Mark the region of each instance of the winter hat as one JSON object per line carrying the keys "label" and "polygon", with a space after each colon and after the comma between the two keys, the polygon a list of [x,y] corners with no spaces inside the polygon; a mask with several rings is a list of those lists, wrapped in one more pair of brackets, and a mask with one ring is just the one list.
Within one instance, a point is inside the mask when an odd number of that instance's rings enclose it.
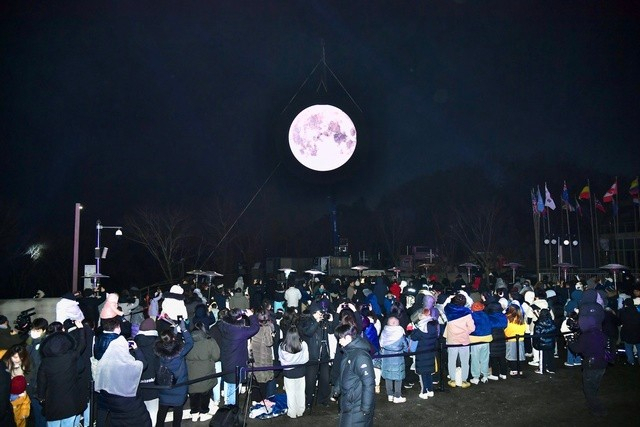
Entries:
{"label": "winter hat", "polygon": [[471,306],[471,310],[474,312],[483,311],[485,307],[483,303],[478,301],[476,302],[474,302]]}
{"label": "winter hat", "polygon": [[183,300],[184,298],[184,289],[179,285],[173,285],[170,289],[169,293],[164,297],[168,298],[172,298],[178,300]]}
{"label": "winter hat", "polygon": [[308,310],[310,315],[311,313],[312,315],[319,311],[322,311],[322,307],[317,303],[315,302],[310,305]]}
{"label": "winter hat", "polygon": [[151,318],[147,318],[140,324],[139,331],[148,331],[155,330],[156,328],[155,321]]}
{"label": "winter hat", "polygon": [[183,288],[178,285],[173,285],[170,289],[170,291],[164,295],[165,297],[162,303],[162,313],[168,317],[173,320],[177,320],[179,315],[183,318],[187,320],[188,316],[185,304],[183,300]]}
{"label": "winter hat", "polygon": [[575,286],[575,290],[581,291],[583,290],[583,286],[579,281]]}
{"label": "winter hat", "polygon": [[364,290],[363,288],[363,293],[365,297],[369,297],[367,296],[371,295],[372,291],[370,289],[366,288]]}
{"label": "winter hat", "polygon": [[546,298],[548,299],[554,297],[558,296],[557,295],[555,291],[551,289],[547,290],[546,291]]}
{"label": "winter hat", "polygon": [[23,375],[19,375],[12,378],[10,384],[10,393],[16,395],[18,395],[26,391],[26,389],[27,383],[25,377]]}
{"label": "winter hat", "polygon": [[123,312],[118,309],[118,305],[119,295],[116,293],[108,293],[103,307],[100,314],[100,319],[106,319],[113,318],[117,316],[122,316]]}

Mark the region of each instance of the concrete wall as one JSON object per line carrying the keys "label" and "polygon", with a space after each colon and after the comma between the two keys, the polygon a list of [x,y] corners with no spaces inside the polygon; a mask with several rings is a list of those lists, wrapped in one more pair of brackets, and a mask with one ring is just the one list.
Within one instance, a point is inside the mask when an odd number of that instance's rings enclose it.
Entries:
{"label": "concrete wall", "polygon": [[37,317],[43,317],[50,323],[55,321],[55,307],[60,298],[53,298],[31,299],[23,298],[25,299],[14,299],[10,300],[4,299],[0,299],[0,314],[5,315],[9,320],[9,325],[13,328],[15,319],[21,311],[31,308],[35,308],[36,314],[32,316],[32,320]]}

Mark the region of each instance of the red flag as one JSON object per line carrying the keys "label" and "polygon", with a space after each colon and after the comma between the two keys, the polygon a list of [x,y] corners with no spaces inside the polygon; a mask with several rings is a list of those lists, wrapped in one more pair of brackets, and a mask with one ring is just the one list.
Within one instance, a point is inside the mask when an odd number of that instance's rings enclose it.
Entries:
{"label": "red flag", "polygon": [[580,199],[586,199],[586,200],[590,199],[590,189],[589,185],[585,185],[587,186],[584,186],[579,196]]}
{"label": "red flag", "polygon": [[609,190],[604,194],[602,201],[607,203],[613,201],[613,196],[618,194],[617,193],[617,180],[616,180]]}
{"label": "red flag", "polygon": [[597,197],[594,199],[595,208],[600,211],[604,213],[606,212],[606,210],[605,208]]}

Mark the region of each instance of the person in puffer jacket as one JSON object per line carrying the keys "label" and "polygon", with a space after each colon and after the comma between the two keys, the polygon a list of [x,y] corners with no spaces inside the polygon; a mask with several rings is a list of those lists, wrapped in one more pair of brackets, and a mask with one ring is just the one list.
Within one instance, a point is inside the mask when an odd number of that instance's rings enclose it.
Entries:
{"label": "person in puffer jacket", "polygon": [[483,303],[478,301],[473,303],[471,307],[472,313],[472,318],[476,329],[470,334],[470,338],[472,345],[470,346],[471,366],[471,378],[470,382],[477,385],[481,380],[484,384],[488,381],[489,373],[490,341],[492,341],[491,327],[491,323],[487,314],[483,311],[485,307]]}
{"label": "person in puffer jacket", "polygon": [[492,339],[489,350],[490,356],[491,375],[487,376],[489,380],[507,379],[507,374],[506,346],[505,337],[506,339],[505,331],[508,321],[506,316],[502,311],[502,305],[494,298],[485,300],[486,305],[485,310],[490,322]]}
{"label": "person in puffer jacket", "polygon": [[458,293],[452,299],[444,308],[444,312],[447,319],[447,324],[445,328],[444,335],[447,345],[453,347],[448,347],[447,351],[448,357],[449,386],[456,387],[456,363],[459,357],[462,371],[462,379],[461,388],[467,388],[471,385],[467,380],[469,373],[469,354],[470,335],[475,329],[475,325],[472,318],[470,309],[466,306],[467,300],[464,294]]}
{"label": "person in puffer jacket", "polygon": [[544,373],[555,374],[555,367],[554,352],[556,339],[557,327],[551,316],[551,313],[549,309],[541,309],[537,320],[534,327],[533,344],[534,349],[540,352],[540,368],[536,372],[540,374]]}
{"label": "person in puffer jacket", "polygon": [[341,365],[339,378],[333,389],[333,396],[340,396],[340,416],[339,427],[345,427],[358,426],[369,427],[373,426],[375,403],[375,383],[372,358],[369,352],[370,345],[366,340],[359,336],[355,327],[349,324],[338,325],[335,331],[336,337],[343,348],[344,356]]}

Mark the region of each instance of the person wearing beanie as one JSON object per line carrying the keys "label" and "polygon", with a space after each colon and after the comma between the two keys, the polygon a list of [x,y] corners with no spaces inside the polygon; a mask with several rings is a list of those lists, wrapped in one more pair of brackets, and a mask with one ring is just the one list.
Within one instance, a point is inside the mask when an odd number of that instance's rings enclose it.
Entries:
{"label": "person wearing beanie", "polygon": [[444,313],[447,319],[447,324],[445,328],[444,335],[447,344],[452,346],[447,348],[448,358],[448,369],[450,381],[447,384],[452,387],[457,387],[455,372],[457,360],[460,359],[462,374],[462,381],[460,387],[467,388],[471,385],[467,380],[469,373],[469,360],[470,352],[469,348],[470,340],[470,335],[475,329],[475,325],[471,314],[471,310],[466,306],[467,302],[467,297],[461,293],[457,293],[444,308]]}
{"label": "person wearing beanie", "polygon": [[24,375],[18,375],[11,378],[10,387],[10,399],[13,410],[14,420],[17,427],[26,427],[28,418],[30,414],[30,410],[31,400],[26,392],[27,382]]}
{"label": "person wearing beanie", "polygon": [[489,372],[490,342],[492,341],[491,328],[491,323],[487,314],[484,312],[485,306],[482,302],[478,301],[472,304],[471,309],[471,315],[476,329],[470,335],[470,340],[473,345],[470,346],[470,355],[471,361],[470,365],[471,375],[471,383],[476,385],[481,381],[484,383],[488,382]]}
{"label": "person wearing beanie", "polygon": [[[146,318],[140,325],[139,330],[134,339],[137,346],[144,356],[146,363],[143,369],[139,384],[154,384],[156,374],[159,364],[159,358],[154,352],[154,347],[155,343],[158,339],[158,333],[156,329],[156,323],[153,318]],[[159,402],[159,390],[155,388],[140,387],[139,392],[150,415],[152,426],[156,425]]]}

